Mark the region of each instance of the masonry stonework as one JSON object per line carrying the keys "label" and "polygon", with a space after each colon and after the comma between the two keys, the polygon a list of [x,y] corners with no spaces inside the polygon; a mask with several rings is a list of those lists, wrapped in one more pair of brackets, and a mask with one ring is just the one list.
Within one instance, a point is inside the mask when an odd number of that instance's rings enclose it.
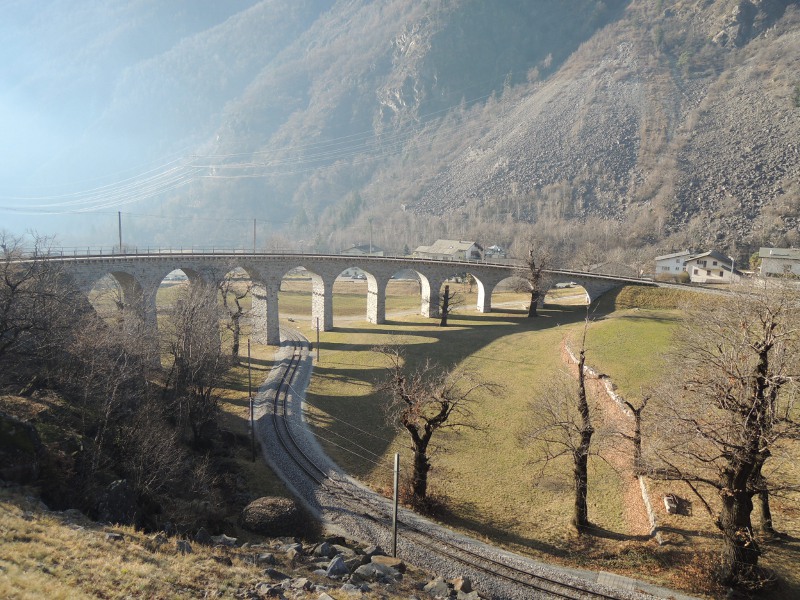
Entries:
{"label": "masonry stonework", "polygon": [[[254,340],[277,346],[280,342],[278,294],[283,276],[299,267],[304,267],[312,282],[312,325],[326,331],[333,329],[332,290],[335,279],[346,269],[356,267],[367,274],[367,309],[365,317],[368,322],[378,324],[385,322],[386,288],[393,274],[410,269],[416,273],[420,282],[420,313],[427,317],[438,317],[440,308],[440,288],[448,278],[470,274],[475,278],[478,289],[477,311],[490,313],[492,293],[500,282],[515,275],[515,265],[368,256],[249,254],[170,254],[124,255],[100,257],[68,257],[51,259],[62,262],[64,270],[78,289],[88,295],[100,279],[110,274],[119,283],[123,297],[123,316],[127,327],[143,327],[155,340],[157,334],[156,293],[163,280],[170,272],[179,269],[185,273],[192,285],[203,284],[213,295],[227,273],[241,267],[254,283],[252,319]],[[586,289],[588,300],[593,301],[601,294],[626,282],[646,283],[621,278],[564,271],[548,271],[543,281],[543,289],[548,289],[557,283],[573,281]]]}

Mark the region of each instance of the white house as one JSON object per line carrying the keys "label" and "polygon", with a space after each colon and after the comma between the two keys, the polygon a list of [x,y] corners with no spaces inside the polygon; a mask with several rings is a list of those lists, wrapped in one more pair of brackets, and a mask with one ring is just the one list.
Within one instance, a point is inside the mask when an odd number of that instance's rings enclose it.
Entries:
{"label": "white house", "polygon": [[691,250],[680,250],[682,251],[656,257],[655,262],[656,266],[655,271],[656,276],[663,274],[676,275],[686,271],[685,263],[692,255]]}
{"label": "white house", "polygon": [[483,248],[475,242],[471,241],[464,241],[440,239],[430,246],[420,246],[415,249],[412,256],[416,258],[424,258],[440,260],[481,260],[483,257]]}
{"label": "white house", "polygon": [[724,255],[716,251],[711,251],[690,256],[685,262],[686,271],[689,273],[690,281],[694,283],[731,283],[741,277],[742,273],[738,270],[732,271],[735,267],[731,258]]}
{"label": "white house", "polygon": [[800,276],[800,249],[794,249],[761,247],[759,251],[759,257],[761,262],[760,273],[763,276],[780,276],[789,275]]}

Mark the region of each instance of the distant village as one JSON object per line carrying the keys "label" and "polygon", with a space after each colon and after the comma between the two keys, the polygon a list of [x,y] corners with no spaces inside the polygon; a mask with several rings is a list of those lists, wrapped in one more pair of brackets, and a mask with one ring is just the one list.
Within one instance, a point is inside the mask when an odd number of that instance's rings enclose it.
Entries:
{"label": "distant village", "polygon": [[[756,269],[751,269],[749,264],[737,265],[735,259],[716,250],[698,251],[687,249],[655,257],[654,268],[650,273],[625,264],[601,263],[587,267],[585,271],[620,276],[653,278],[657,280],[704,284],[731,284],[743,277],[757,276],[768,277],[800,277],[800,249],[761,247],[758,253]],[[493,261],[504,262],[512,259],[507,250],[496,244],[485,249],[476,241],[440,239],[428,246],[419,246],[409,254],[414,258],[456,261]],[[384,249],[371,244],[359,244],[342,251],[341,255],[368,256],[386,256]],[[355,267],[341,274],[346,277],[364,278],[363,272]]]}

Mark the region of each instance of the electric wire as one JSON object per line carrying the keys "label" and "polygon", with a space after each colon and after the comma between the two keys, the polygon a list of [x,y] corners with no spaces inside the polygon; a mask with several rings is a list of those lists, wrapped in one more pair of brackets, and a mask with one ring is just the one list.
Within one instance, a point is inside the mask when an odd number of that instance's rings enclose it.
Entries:
{"label": "electric wire", "polygon": [[[25,196],[0,196],[0,211],[28,214],[43,214],[47,215],[91,212],[122,206],[161,195],[203,178],[218,179],[231,179],[277,177],[299,175],[351,158],[352,165],[357,166],[392,156],[405,150],[408,143],[424,144],[433,141],[446,142],[458,135],[481,126],[460,122],[450,125],[443,125],[444,118],[436,119],[437,115],[445,115],[456,106],[452,106],[421,116],[426,120],[417,125],[386,134],[367,130],[322,141],[274,149],[240,153],[193,155],[168,161],[134,176],[79,192],[51,195]],[[251,160],[239,163],[224,163],[223,159],[250,156]],[[251,173],[221,174],[218,171],[250,169]],[[252,156],[274,158],[261,163],[253,162]],[[485,95],[468,101],[470,106],[489,97]]]}

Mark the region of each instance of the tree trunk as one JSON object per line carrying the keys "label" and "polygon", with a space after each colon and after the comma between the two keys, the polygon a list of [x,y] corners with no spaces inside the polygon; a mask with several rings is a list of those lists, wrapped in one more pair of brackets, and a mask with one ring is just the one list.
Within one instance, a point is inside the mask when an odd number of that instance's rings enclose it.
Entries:
{"label": "tree trunk", "polygon": [[769,492],[766,490],[759,492],[758,496],[760,508],[760,517],[761,515],[760,527],[762,532],[768,535],[776,535],[776,531],[774,530],[769,499]]}
{"label": "tree trunk", "polygon": [[537,317],[538,313],[537,311],[540,294],[538,290],[532,288],[531,293],[530,305],[527,317]]}
{"label": "tree trunk", "polygon": [[724,545],[720,563],[719,578],[722,584],[734,586],[742,582],[752,580],[760,552],[759,548],[753,536],[751,521],[751,514],[753,506],[750,492],[745,489],[734,490],[727,488],[722,490],[722,507],[718,521],[718,525],[723,533]]}
{"label": "tree trunk", "polygon": [[578,365],[578,379],[579,383],[578,406],[581,416],[580,443],[573,453],[574,465],[574,479],[575,491],[573,525],[578,532],[584,532],[589,526],[587,501],[588,489],[588,458],[591,439],[594,430],[591,424],[589,408],[586,394],[584,369],[585,363],[585,351],[582,347]]}
{"label": "tree trunk", "polygon": [[768,535],[776,535],[772,521],[772,517],[769,499],[769,493],[766,482],[762,474],[762,466],[772,453],[767,449],[758,454],[758,455],[751,479],[752,487],[757,496],[760,509],[760,527],[762,532]]}
{"label": "tree trunk", "polygon": [[643,406],[637,410],[633,410],[634,420],[635,418],[634,427],[633,444],[634,448],[633,459],[633,466],[634,474],[639,475],[643,474],[644,471],[642,463],[642,451],[641,446],[642,442],[641,433],[641,411]]}
{"label": "tree trunk", "polygon": [[449,285],[445,285],[444,295],[442,301],[441,313],[440,326],[443,327],[447,326],[447,322],[449,310],[450,297],[449,292]]}
{"label": "tree trunk", "polygon": [[579,533],[584,532],[589,525],[587,500],[588,490],[588,455],[576,452],[574,458],[574,488],[575,492],[574,501],[574,511],[572,524]]}
{"label": "tree trunk", "polygon": [[237,364],[239,361],[240,339],[241,333],[240,314],[238,314],[233,316],[232,321],[233,328],[232,355],[233,359]]}
{"label": "tree trunk", "polygon": [[414,453],[412,484],[413,504],[423,504],[427,497],[427,478],[430,468],[430,464],[425,450],[416,449]]}

